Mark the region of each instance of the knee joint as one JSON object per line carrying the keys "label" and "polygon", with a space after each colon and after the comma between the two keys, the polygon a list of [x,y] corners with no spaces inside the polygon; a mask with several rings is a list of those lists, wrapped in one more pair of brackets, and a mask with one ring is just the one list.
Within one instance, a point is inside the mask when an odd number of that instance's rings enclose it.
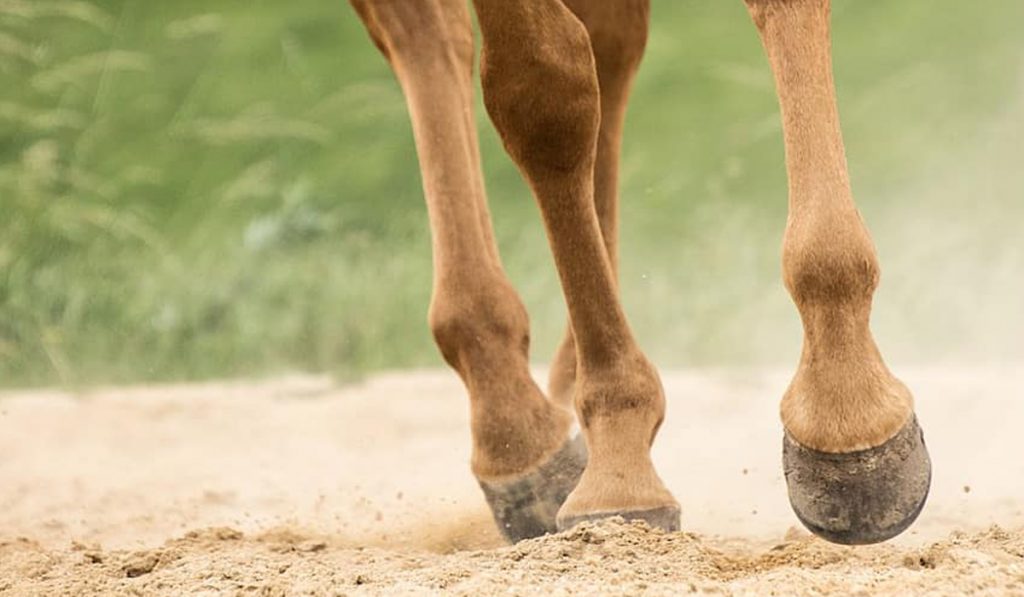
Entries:
{"label": "knee joint", "polygon": [[598,85],[593,56],[585,31],[577,22],[575,35],[566,35],[537,57],[526,54],[519,48],[486,48],[481,67],[481,74],[485,105],[510,155],[525,170],[544,170],[567,171],[578,167],[593,157],[600,117]]}

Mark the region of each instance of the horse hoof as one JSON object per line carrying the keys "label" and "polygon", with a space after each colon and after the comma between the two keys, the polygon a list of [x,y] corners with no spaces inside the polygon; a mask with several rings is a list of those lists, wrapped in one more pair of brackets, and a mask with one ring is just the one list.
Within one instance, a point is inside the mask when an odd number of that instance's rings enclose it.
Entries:
{"label": "horse hoof", "polygon": [[850,453],[826,453],[800,446],[787,432],[783,447],[783,464],[790,502],[799,520],[813,533],[831,542],[849,545],[878,543],[896,536],[912,524],[922,510],[928,494],[931,477],[931,465],[921,429],[914,415],[908,424],[890,440],[877,447]]}
{"label": "horse hoof", "polygon": [[616,517],[621,517],[627,522],[639,520],[644,521],[654,528],[658,528],[668,532],[679,531],[681,527],[680,518],[680,507],[672,505],[643,510],[604,512],[565,516],[558,520],[558,531],[568,530],[585,521],[596,521]]}
{"label": "horse hoof", "polygon": [[479,481],[498,527],[503,536],[512,543],[556,532],[556,517],[559,509],[578,482],[587,461],[587,453],[585,441],[581,434],[568,441],[554,456],[537,469],[517,479],[501,482]]}

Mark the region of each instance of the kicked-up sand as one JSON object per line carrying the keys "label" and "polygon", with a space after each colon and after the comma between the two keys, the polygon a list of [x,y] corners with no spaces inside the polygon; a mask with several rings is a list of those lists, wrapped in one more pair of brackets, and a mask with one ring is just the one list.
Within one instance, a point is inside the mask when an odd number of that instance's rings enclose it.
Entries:
{"label": "kicked-up sand", "polygon": [[918,522],[902,536],[883,545],[854,548],[830,545],[805,533],[789,509],[781,468],[781,428],[776,409],[790,373],[770,370],[694,370],[663,373],[670,408],[653,453],[659,471],[682,505],[684,532],[670,534],[614,520],[510,546],[502,545],[469,470],[468,404],[456,375],[446,371],[406,372],[377,376],[357,385],[335,386],[327,378],[298,376],[264,381],[114,388],[75,394],[53,391],[0,393],[0,595],[327,595],[451,593],[472,595],[593,594],[905,595],[1024,594],[1024,366],[900,369],[913,392],[934,466],[931,496]]}

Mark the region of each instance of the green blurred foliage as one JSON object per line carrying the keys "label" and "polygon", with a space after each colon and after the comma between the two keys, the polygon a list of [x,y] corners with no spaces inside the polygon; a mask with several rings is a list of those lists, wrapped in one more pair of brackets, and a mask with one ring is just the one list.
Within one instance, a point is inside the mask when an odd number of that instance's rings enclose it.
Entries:
{"label": "green blurred foliage", "polygon": [[[429,233],[408,119],[400,91],[345,1],[0,0],[0,385],[85,384],[266,374],[295,369],[353,375],[376,369],[441,364],[424,323],[431,281]],[[883,348],[902,360],[958,358],[1010,359],[1024,356],[1021,309],[1024,128],[1024,4],[1017,0],[959,3],[916,0],[894,3],[836,0],[833,26],[837,82],[855,191],[879,246],[885,275],[874,318]],[[793,363],[799,347],[799,321],[779,281],[778,246],[785,220],[785,184],[779,122],[770,73],[742,3],[655,0],[651,36],[628,119],[622,169],[622,293],[642,344],[664,365]],[[478,106],[486,175],[499,242],[509,273],[532,313],[535,359],[545,361],[564,328],[564,306],[534,203]]]}

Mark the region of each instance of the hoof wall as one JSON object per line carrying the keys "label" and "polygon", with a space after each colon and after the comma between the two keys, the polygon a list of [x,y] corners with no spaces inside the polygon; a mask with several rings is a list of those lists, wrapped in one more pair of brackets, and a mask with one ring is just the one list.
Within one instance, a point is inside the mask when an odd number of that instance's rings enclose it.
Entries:
{"label": "hoof wall", "polygon": [[922,510],[928,494],[931,477],[931,465],[921,429],[915,416],[897,435],[878,447],[855,452],[839,454],[822,452],[801,446],[787,434],[784,439],[783,461],[790,502],[798,518],[813,533],[831,542],[849,545],[878,543],[896,536],[912,524]]}
{"label": "hoof wall", "polygon": [[498,527],[503,536],[512,543],[556,532],[556,517],[559,509],[578,482],[587,461],[587,449],[581,434],[565,443],[561,449],[547,462],[535,470],[518,479],[496,483],[479,481]]}
{"label": "hoof wall", "polygon": [[642,520],[646,522],[652,527],[671,532],[679,531],[681,526],[680,521],[680,508],[676,506],[666,506],[647,510],[627,511],[615,511],[565,516],[561,517],[558,522],[558,527],[560,531],[568,530],[585,521],[597,521],[613,517],[622,517],[626,522],[638,520]]}

